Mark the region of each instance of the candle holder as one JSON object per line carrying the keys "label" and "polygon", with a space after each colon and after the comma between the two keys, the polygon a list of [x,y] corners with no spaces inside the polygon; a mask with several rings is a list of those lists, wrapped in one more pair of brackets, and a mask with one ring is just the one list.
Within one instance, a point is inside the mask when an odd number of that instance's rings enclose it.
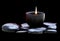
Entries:
{"label": "candle holder", "polygon": [[31,12],[26,12],[26,20],[28,24],[32,27],[38,27],[42,26],[45,19],[45,13],[41,12],[38,11],[36,15],[34,11],[29,11]]}

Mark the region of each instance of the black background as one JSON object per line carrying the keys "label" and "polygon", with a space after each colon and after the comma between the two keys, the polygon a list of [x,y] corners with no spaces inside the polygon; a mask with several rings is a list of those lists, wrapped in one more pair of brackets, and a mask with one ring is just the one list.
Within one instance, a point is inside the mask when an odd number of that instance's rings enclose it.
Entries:
{"label": "black background", "polygon": [[[22,23],[26,22],[25,19],[25,13],[28,11],[33,11],[35,8],[36,5],[38,7],[38,11],[45,12],[46,16],[46,17],[45,21],[48,22],[54,22],[59,23],[58,19],[59,20],[58,16],[59,18],[58,14],[59,15],[58,11],[59,13],[58,8],[59,10],[58,6],[59,8],[59,3],[56,3],[59,1],[55,1],[41,0],[21,0],[9,1],[5,1],[7,0],[4,1],[0,4],[4,4],[2,6],[2,11],[1,9],[2,12],[0,16],[0,25],[1,27],[4,23],[13,22],[11,23],[16,23],[20,25]],[[10,33],[6,33],[2,32],[3,35],[1,35],[5,38],[6,36],[8,38],[9,37],[18,39],[16,38],[23,38],[24,40],[24,37],[28,37],[26,38],[31,37],[30,35],[23,33],[25,34],[20,34]],[[33,38],[37,36],[37,35],[34,35]],[[42,35],[41,38],[45,36],[43,35]],[[48,36],[46,35],[45,35],[46,37]],[[49,8],[49,12],[48,10]],[[38,36],[39,36],[40,35],[38,35]],[[56,35],[55,34],[55,36],[56,36]],[[53,35],[53,37],[54,37],[54,36]]]}
{"label": "black background", "polygon": [[[3,7],[2,10],[3,12],[1,13],[1,15],[0,15],[1,17],[0,17],[2,22],[2,24],[7,23],[7,22],[14,22],[14,23],[17,23],[19,24],[25,22],[25,14],[27,11],[34,11],[36,5],[38,7],[38,11],[45,12],[46,15],[46,18],[45,21],[48,21],[48,22],[57,22],[58,21],[58,16],[59,14],[58,13],[59,11],[57,12],[57,9],[58,9],[58,3],[56,3],[56,1],[48,1],[48,0],[16,0],[16,1],[3,1],[3,3],[2,3],[3,5],[2,6]],[[48,11],[48,9],[50,10]],[[48,13],[48,12],[50,12]]]}

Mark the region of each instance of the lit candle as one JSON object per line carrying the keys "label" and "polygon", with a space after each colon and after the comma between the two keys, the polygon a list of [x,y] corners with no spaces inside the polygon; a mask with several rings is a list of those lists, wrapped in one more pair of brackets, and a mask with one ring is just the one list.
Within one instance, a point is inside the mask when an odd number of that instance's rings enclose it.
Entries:
{"label": "lit candle", "polygon": [[37,7],[35,7],[35,14],[37,14]]}
{"label": "lit candle", "polygon": [[37,5],[35,8],[35,11],[32,11],[26,12],[26,20],[29,25],[32,26],[36,27],[37,25],[37,27],[40,26],[41,26],[41,23],[42,25],[45,18],[45,13],[37,11]]}

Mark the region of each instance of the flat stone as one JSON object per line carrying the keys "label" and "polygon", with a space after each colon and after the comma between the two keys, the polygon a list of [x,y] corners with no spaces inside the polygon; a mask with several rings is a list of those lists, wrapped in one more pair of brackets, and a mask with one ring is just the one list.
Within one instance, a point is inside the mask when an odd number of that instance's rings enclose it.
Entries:
{"label": "flat stone", "polygon": [[58,28],[57,27],[56,23],[54,23],[44,22],[43,24],[48,26],[48,28],[54,29]]}
{"label": "flat stone", "polygon": [[22,23],[24,24],[21,24],[21,29],[28,29],[29,27],[30,26],[26,23]]}
{"label": "flat stone", "polygon": [[12,23],[7,23],[3,25],[2,26],[2,31],[10,32],[11,31],[19,30],[19,25]]}
{"label": "flat stone", "polygon": [[54,30],[50,29],[49,29],[44,33],[57,33],[57,30],[52,29]]}
{"label": "flat stone", "polygon": [[15,33],[26,33],[28,31],[18,31]]}

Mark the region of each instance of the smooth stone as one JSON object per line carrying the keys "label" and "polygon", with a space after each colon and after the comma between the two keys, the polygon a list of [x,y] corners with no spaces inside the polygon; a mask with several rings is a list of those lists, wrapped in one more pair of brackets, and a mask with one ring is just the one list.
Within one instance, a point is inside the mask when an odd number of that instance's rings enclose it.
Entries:
{"label": "smooth stone", "polygon": [[47,25],[49,27],[47,28],[56,29],[57,27],[56,23],[54,23],[44,22],[43,24]]}
{"label": "smooth stone", "polygon": [[4,31],[8,32],[12,31],[12,32],[16,30],[19,30],[19,25],[12,23],[7,23],[3,25],[2,26],[2,31]]}
{"label": "smooth stone", "polygon": [[45,33],[57,33],[57,30],[52,29],[48,29]]}
{"label": "smooth stone", "polygon": [[21,23],[21,29],[28,29],[30,27],[27,23],[23,23],[22,25]]}
{"label": "smooth stone", "polygon": [[36,29],[29,29],[28,32],[31,33],[43,33],[43,30],[38,29],[40,30]]}
{"label": "smooth stone", "polygon": [[48,28],[42,27],[41,28],[37,28],[35,29],[42,30],[43,31],[47,29]]}
{"label": "smooth stone", "polygon": [[24,33],[28,31],[26,31],[18,31],[15,33]]}
{"label": "smooth stone", "polygon": [[42,24],[49,25],[56,25],[56,23],[45,22]]}

